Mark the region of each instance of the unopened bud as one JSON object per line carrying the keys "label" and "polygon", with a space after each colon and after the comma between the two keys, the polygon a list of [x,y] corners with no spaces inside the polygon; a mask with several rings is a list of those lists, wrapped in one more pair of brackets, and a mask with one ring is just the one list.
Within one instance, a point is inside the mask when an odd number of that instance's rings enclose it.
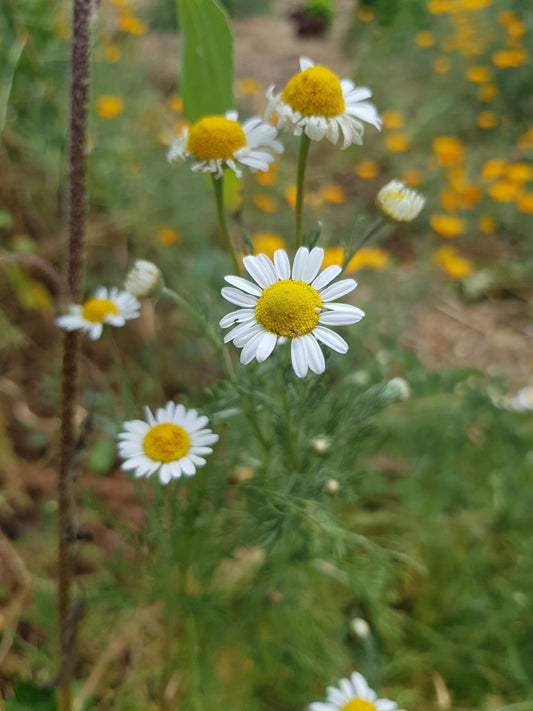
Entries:
{"label": "unopened bud", "polygon": [[337,493],[340,487],[339,482],[335,479],[330,479],[325,483],[324,488],[324,492],[329,495],[333,495]]}
{"label": "unopened bud", "polygon": [[315,452],[321,455],[327,453],[329,449],[330,445],[329,440],[323,437],[319,437],[312,440],[312,446]]}
{"label": "unopened bud", "polygon": [[152,262],[145,260],[136,260],[133,267],[128,274],[125,283],[124,287],[129,293],[138,298],[148,298],[154,294],[162,282],[162,274],[158,267]]}
{"label": "unopened bud", "polygon": [[351,620],[350,624],[350,628],[353,634],[358,637],[362,639],[367,638],[370,634],[370,627],[366,620],[362,618],[358,617]]}

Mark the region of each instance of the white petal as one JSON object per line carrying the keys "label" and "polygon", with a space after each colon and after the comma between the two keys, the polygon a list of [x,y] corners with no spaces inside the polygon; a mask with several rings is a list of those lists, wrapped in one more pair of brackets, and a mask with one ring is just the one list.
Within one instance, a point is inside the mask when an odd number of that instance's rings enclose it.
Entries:
{"label": "white petal", "polygon": [[257,347],[256,358],[258,362],[262,362],[266,360],[271,354],[275,347],[277,342],[277,337],[274,333],[265,332],[262,338],[259,342]]}
{"label": "white petal", "polygon": [[261,262],[257,257],[250,255],[244,257],[243,262],[245,268],[252,277],[261,287],[265,288],[272,283],[269,278],[269,273],[266,271]]}
{"label": "white petal", "polygon": [[310,58],[305,56],[300,56],[299,61],[301,71],[304,71],[309,68],[314,66],[314,62]]}
{"label": "white petal", "polygon": [[231,275],[224,277],[227,282],[233,286],[249,294],[260,296],[262,292],[259,286],[243,278],[236,276]]}
{"label": "white petal", "polygon": [[309,255],[309,250],[305,247],[300,247],[297,251],[293,261],[292,274],[292,280],[298,280],[303,281],[303,275],[304,275]]}
{"label": "white petal", "polygon": [[320,296],[323,302],[333,301],[351,292],[356,288],[357,284],[354,279],[343,279],[329,286],[322,292],[320,292]]}
{"label": "white petal", "polygon": [[263,267],[269,278],[269,286],[279,280],[278,279],[274,266],[272,262],[268,256],[264,254],[258,254],[257,257]]}
{"label": "white petal", "polygon": [[179,460],[179,464],[182,470],[185,475],[190,476],[194,475],[196,471],[195,465],[188,456],[186,456]]}
{"label": "white petal", "polygon": [[325,311],[320,314],[319,319],[319,324],[334,326],[339,325],[350,325],[359,322],[363,317],[365,313],[353,306],[350,310],[346,305],[342,305],[346,308],[342,311]]}
{"label": "white petal", "polygon": [[283,250],[280,249],[275,251],[274,256],[274,263],[277,274],[280,280],[286,280],[290,278],[290,262],[287,253]]}
{"label": "white petal", "polygon": [[219,325],[222,328],[227,328],[236,324],[250,321],[255,319],[255,311],[251,309],[239,309],[229,313],[220,320]]}
{"label": "white petal", "polygon": [[165,485],[169,483],[172,478],[173,473],[171,468],[170,463],[166,463],[161,466],[159,473],[159,478],[161,483]]}
{"label": "white petal", "polygon": [[302,379],[306,375],[309,367],[308,363],[307,350],[303,338],[293,338],[291,344],[291,360],[295,374]]}
{"label": "white petal", "polygon": [[263,338],[264,332],[260,332],[255,335],[248,341],[244,347],[241,352],[240,358],[240,362],[245,365],[249,363],[256,357],[257,347],[262,338]]}
{"label": "white petal", "polygon": [[312,334],[308,334],[301,339],[305,342],[308,358],[309,367],[316,375],[325,371],[325,361],[323,353],[318,343]]}
{"label": "white petal", "polygon": [[321,272],[311,284],[312,287],[319,291],[328,284],[342,272],[342,267],[338,265],[330,265]]}
{"label": "white petal", "polygon": [[348,350],[348,344],[340,335],[330,329],[317,325],[313,330],[313,336],[320,341],[333,350],[344,355]]}
{"label": "white petal", "polygon": [[241,337],[245,337],[249,334],[250,336],[254,334],[257,329],[255,328],[257,324],[254,322],[246,322],[240,324],[225,334],[224,339],[224,343],[227,343],[235,339],[239,339]]}
{"label": "white petal", "polygon": [[311,251],[303,269],[303,281],[309,284],[314,280],[318,273],[322,264],[324,256],[324,249],[319,247],[314,247]]}
{"label": "white petal", "polygon": [[245,293],[233,287],[224,287],[221,291],[222,296],[228,301],[242,307],[255,307],[258,299],[251,295]]}

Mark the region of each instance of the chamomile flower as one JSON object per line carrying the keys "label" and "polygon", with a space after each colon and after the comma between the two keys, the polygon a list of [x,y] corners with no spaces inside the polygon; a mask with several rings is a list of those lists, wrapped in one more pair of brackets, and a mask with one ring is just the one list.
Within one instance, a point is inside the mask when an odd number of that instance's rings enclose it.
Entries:
{"label": "chamomile flower", "polygon": [[205,416],[199,416],[195,409],[186,410],[184,406],[169,401],[165,406],[156,410],[154,415],[149,408],[145,407],[146,420],[135,420],[124,422],[122,431],[119,435],[118,451],[121,458],[125,460],[121,469],[133,471],[135,477],[149,477],[157,471],[162,484],[168,484],[171,479],[176,479],[182,476],[193,476],[198,468],[204,466],[206,462],[204,456],[212,453],[211,445],[218,441],[219,436],[206,427],[209,419]]}
{"label": "chamomile flower", "polygon": [[223,177],[224,168],[231,168],[240,179],[242,173],[237,164],[242,164],[256,170],[267,171],[269,166],[274,160],[274,154],[283,152],[283,146],[275,140],[278,130],[258,117],[250,118],[239,124],[237,111],[229,111],[224,115],[205,116],[190,127],[185,128],[183,134],[171,144],[167,157],[170,163],[189,158],[193,159],[192,172],[212,173],[216,179]]}
{"label": "chamomile flower", "polygon": [[423,208],[426,202],[425,198],[416,191],[407,187],[401,180],[392,180],[380,189],[376,198],[377,204],[386,216],[396,221],[403,222],[409,222],[415,219]]}
{"label": "chamomile flower", "polygon": [[364,677],[358,671],[351,674],[350,679],[346,678],[340,679],[338,687],[328,687],[327,692],[327,700],[325,703],[321,702],[315,702],[310,705],[309,711],[404,711],[399,710],[396,703],[388,699],[378,699],[376,694],[368,685]]}
{"label": "chamomile flower", "polygon": [[125,322],[139,316],[140,303],[135,297],[126,291],[120,291],[116,288],[99,287],[91,298],[80,305],[71,303],[68,313],[56,319],[56,325],[67,331],[81,330],[87,333],[90,339],[95,340],[101,337],[104,324],[119,327],[124,326]]}
{"label": "chamomile flower", "polygon": [[147,260],[140,259],[135,261],[134,265],[127,276],[124,285],[125,290],[137,298],[147,298],[155,294],[162,285],[162,274],[159,268],[153,263]]}
{"label": "chamomile flower", "polygon": [[348,345],[344,339],[327,326],[333,326],[354,324],[364,318],[364,312],[355,306],[335,302],[339,298],[352,291],[357,285],[353,279],[345,279],[332,283],[342,270],[338,265],[329,266],[319,273],[325,251],[317,246],[310,251],[304,246],[297,250],[292,266],[286,252],[280,249],[275,251],[273,261],[264,254],[243,257],[243,265],[255,282],[236,276],[226,276],[225,280],[232,286],[222,288],[222,296],[228,301],[240,307],[222,318],[219,325],[223,328],[233,327],[225,336],[224,342],[232,341],[237,348],[242,348],[240,362],[247,365],[255,358],[259,363],[267,359],[277,344],[289,339],[291,344],[291,361],[297,377],[304,377],[309,370],[317,374],[325,371],[325,361],[319,342],[340,353],[348,352]]}
{"label": "chamomile flower", "polygon": [[382,123],[375,106],[366,100],[372,96],[372,92],[366,87],[358,87],[349,79],[340,79],[335,73],[305,57],[300,57],[301,71],[291,78],[281,93],[276,93],[273,85],[268,88],[266,95],[268,102],[266,116],[276,115],[278,119],[278,128],[289,128],[295,136],[304,133],[312,140],[319,141],[325,137],[335,145],[342,137],[343,149],[354,143],[361,144],[364,131],[363,122],[371,124],[380,130]]}

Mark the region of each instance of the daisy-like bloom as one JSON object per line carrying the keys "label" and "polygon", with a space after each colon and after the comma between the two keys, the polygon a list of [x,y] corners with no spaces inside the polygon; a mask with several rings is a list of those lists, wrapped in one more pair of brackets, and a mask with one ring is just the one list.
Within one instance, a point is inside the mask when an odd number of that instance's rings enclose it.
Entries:
{"label": "daisy-like bloom", "polygon": [[346,279],[330,284],[343,271],[339,265],[330,265],[319,274],[325,251],[317,246],[310,251],[304,246],[297,250],[292,266],[285,250],[275,250],[273,261],[264,254],[244,257],[243,264],[255,283],[237,276],[228,276],[224,278],[231,286],[222,288],[222,296],[228,301],[240,307],[222,318],[219,325],[223,328],[233,327],[225,336],[224,342],[232,341],[237,348],[242,348],[240,362],[247,365],[255,358],[259,362],[266,360],[277,344],[289,339],[291,343],[291,359],[294,371],[298,377],[304,377],[309,369],[317,375],[325,370],[325,361],[319,342],[340,353],[347,353],[348,345],[344,339],[327,326],[354,324],[364,318],[364,312],[357,307],[341,303],[334,303],[337,299],[355,289],[357,283],[352,279]]}
{"label": "daisy-like bloom", "polygon": [[162,274],[159,268],[153,263],[147,260],[136,260],[133,267],[127,275],[124,285],[125,290],[137,298],[147,298],[155,293],[162,284]]}
{"label": "daisy-like bloom", "polygon": [[276,141],[277,129],[256,117],[250,118],[239,124],[237,111],[229,111],[224,115],[205,116],[190,127],[185,127],[181,136],[172,142],[167,157],[170,163],[189,158],[193,158],[192,172],[212,173],[216,179],[222,178],[225,168],[231,168],[240,179],[242,173],[237,164],[242,164],[256,170],[267,171],[269,166],[274,160],[274,154],[282,153],[283,147],[280,142]]}
{"label": "daisy-like bloom", "polygon": [[199,416],[195,409],[186,410],[184,406],[169,401],[165,406],[156,410],[155,415],[145,406],[146,420],[135,420],[124,422],[122,431],[118,436],[118,454],[124,461],[121,468],[125,470],[131,470],[136,478],[149,477],[157,471],[162,484],[168,484],[171,479],[176,479],[182,476],[193,476],[198,468],[204,466],[206,462],[204,456],[212,453],[211,445],[218,441],[219,436],[206,427],[209,419],[205,416]]}
{"label": "daisy-like bloom", "polygon": [[67,331],[81,330],[87,333],[90,339],[95,340],[101,337],[104,324],[119,327],[124,326],[125,322],[139,316],[140,303],[133,295],[126,291],[120,291],[114,287],[108,289],[100,286],[95,292],[93,297],[87,300],[82,305],[70,304],[69,313],[56,319],[56,325]]}
{"label": "daisy-like bloom", "polygon": [[425,198],[416,191],[407,187],[401,180],[392,180],[380,189],[377,195],[377,204],[386,216],[396,221],[405,222],[409,222],[415,219],[423,208],[426,202]]}
{"label": "daisy-like bloom", "polygon": [[342,136],[343,149],[354,143],[361,144],[364,131],[363,122],[369,123],[381,130],[382,121],[374,105],[366,100],[372,96],[372,92],[366,87],[358,87],[349,79],[341,79],[334,73],[325,67],[314,64],[312,60],[306,57],[300,57],[301,71],[290,79],[282,93],[276,93],[272,84],[265,93],[268,101],[266,116],[276,115],[278,119],[278,128],[289,128],[295,136],[304,133],[312,140],[319,141],[325,137],[335,145]]}
{"label": "daisy-like bloom", "polygon": [[376,694],[368,685],[364,677],[358,671],[351,674],[350,679],[346,678],[340,679],[338,687],[328,687],[327,692],[327,700],[325,703],[321,702],[314,702],[309,706],[310,711],[403,711],[398,708],[396,703],[388,699],[378,699]]}

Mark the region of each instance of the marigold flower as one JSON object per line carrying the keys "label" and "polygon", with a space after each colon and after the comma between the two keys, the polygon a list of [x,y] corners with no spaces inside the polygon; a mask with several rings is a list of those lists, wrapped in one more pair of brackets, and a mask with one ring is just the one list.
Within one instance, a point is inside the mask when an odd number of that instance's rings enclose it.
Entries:
{"label": "marigold flower", "polygon": [[478,126],[481,128],[486,129],[492,128],[498,125],[498,116],[493,112],[486,111],[478,114],[476,121]]}
{"label": "marigold flower", "polygon": [[277,209],[277,204],[276,199],[266,194],[262,193],[263,194],[258,194],[253,197],[253,203],[257,209],[267,213],[275,213]]}
{"label": "marigold flower", "polygon": [[384,112],[382,116],[383,122],[383,126],[388,129],[402,129],[405,124],[405,118],[403,113],[399,111],[393,110],[389,110]]}
{"label": "marigold flower", "polygon": [[505,177],[512,182],[523,183],[533,180],[533,165],[523,162],[519,162],[515,163],[512,163],[507,166],[505,173]]}
{"label": "marigold flower", "polygon": [[366,161],[361,161],[355,165],[355,172],[357,176],[363,179],[372,179],[376,177],[379,173],[379,167],[376,161],[368,160]]}
{"label": "marigold flower", "polygon": [[194,172],[212,173],[216,179],[222,178],[225,168],[231,168],[240,179],[242,172],[238,167],[239,163],[256,170],[266,171],[270,163],[274,161],[274,154],[283,152],[282,144],[275,140],[277,132],[276,128],[264,122],[258,117],[249,118],[241,125],[238,121],[238,114],[234,111],[229,111],[224,115],[215,115],[203,117],[189,128],[185,127],[183,134],[172,143],[167,156],[170,163],[190,158],[195,161],[190,169]]}
{"label": "marigold flower", "polygon": [[492,234],[495,232],[497,225],[497,219],[491,216],[484,215],[479,218],[478,224],[480,231],[485,234]]}
{"label": "marigold flower", "polygon": [[285,241],[279,234],[272,232],[259,232],[251,236],[253,251],[255,255],[262,253],[267,255],[271,260],[276,250],[281,249],[288,249]]}
{"label": "marigold flower", "polygon": [[220,327],[232,329],[224,337],[225,342],[233,341],[235,346],[241,349],[240,363],[247,364],[255,359],[261,363],[269,357],[277,344],[289,339],[291,344],[291,361],[296,375],[301,378],[310,370],[318,375],[325,370],[325,361],[319,342],[340,353],[347,353],[348,345],[344,339],[327,326],[355,324],[364,317],[364,312],[354,306],[337,302],[337,299],[355,289],[357,283],[351,278],[332,283],[342,270],[340,266],[330,266],[319,273],[324,258],[324,249],[316,247],[310,251],[302,246],[297,251],[291,266],[287,253],[282,249],[275,251],[273,261],[263,254],[243,257],[243,265],[255,282],[236,276],[226,276],[225,280],[232,286],[222,288],[222,295],[227,301],[241,307],[221,318]]}
{"label": "marigold flower", "polygon": [[502,176],[505,172],[507,167],[507,163],[505,160],[497,159],[492,159],[485,162],[482,167],[481,174],[482,178],[486,180],[490,180],[498,178]]}
{"label": "marigold flower", "polygon": [[449,136],[441,136],[434,139],[433,144],[433,150],[440,165],[444,167],[453,166],[463,159],[464,151],[464,144],[457,138]]}
{"label": "marigold flower", "polygon": [[419,47],[424,48],[432,47],[435,43],[435,38],[433,32],[426,30],[422,30],[417,33],[415,37],[415,42]]}
{"label": "marigold flower", "polygon": [[530,192],[519,195],[516,201],[517,209],[521,212],[525,214],[533,214],[533,193]]}
{"label": "marigold flower", "polygon": [[433,62],[433,68],[435,72],[442,74],[449,72],[451,68],[451,63],[448,57],[437,57]]}
{"label": "marigold flower", "polygon": [[344,259],[344,249],[339,246],[332,246],[324,248],[324,257],[322,265],[323,270],[332,265],[342,266]]}
{"label": "marigold flower", "polygon": [[492,60],[495,66],[502,68],[511,68],[520,66],[528,62],[529,55],[526,49],[515,49],[513,50],[501,50],[492,54]]}
{"label": "marigold flower", "polygon": [[434,253],[434,262],[445,271],[448,276],[454,279],[461,279],[471,274],[474,270],[474,266],[471,261],[460,256],[457,251],[452,247],[441,247]]}
{"label": "marigold flower", "polygon": [[457,237],[465,232],[465,223],[463,219],[452,215],[435,214],[430,216],[429,222],[432,228],[441,236],[445,238],[453,238]]}
{"label": "marigold flower", "polygon": [[409,138],[403,134],[399,133],[393,133],[395,134],[390,134],[385,137],[385,144],[388,150],[392,152],[404,152],[410,149],[411,143]]}
{"label": "marigold flower", "polygon": [[482,66],[472,66],[467,68],[466,75],[467,80],[473,83],[477,83],[481,84],[489,82],[491,79],[491,73],[489,68]]}
{"label": "marigold flower", "polygon": [[497,202],[512,202],[516,197],[520,188],[516,183],[505,180],[503,180],[492,184],[488,190],[490,197]]}
{"label": "marigold flower", "polygon": [[403,181],[410,187],[416,187],[421,184],[422,180],[422,175],[420,171],[416,169],[410,168],[412,169],[407,169],[403,172],[402,177]]}
{"label": "marigold flower", "polygon": [[118,20],[118,29],[127,33],[138,36],[146,34],[148,28],[146,24],[138,18],[128,13],[123,13]]}
{"label": "marigold flower", "polygon": [[183,98],[179,94],[173,93],[168,96],[167,101],[167,105],[170,110],[176,113],[180,114],[183,112],[184,106]]}
{"label": "marigold flower", "polygon": [[113,95],[104,95],[96,100],[96,113],[101,117],[107,119],[111,119],[116,117],[122,113],[124,109],[124,99],[121,97]]}
{"label": "marigold flower", "polygon": [[366,87],[358,87],[349,79],[339,79],[337,75],[325,67],[314,64],[312,60],[306,57],[300,57],[301,71],[290,79],[282,93],[275,94],[273,85],[269,87],[266,93],[268,104],[265,116],[276,115],[278,128],[289,128],[294,135],[307,135],[311,140],[318,141],[326,138],[336,145],[341,137],[343,149],[354,143],[362,144],[364,129],[363,122],[370,123],[380,131],[382,123],[374,105],[366,100],[372,96],[372,92]]}
{"label": "marigold flower", "polygon": [[211,445],[215,444],[220,437],[204,426],[208,424],[207,416],[199,416],[195,409],[186,410],[184,406],[169,401],[164,408],[158,408],[153,415],[149,408],[145,407],[146,420],[135,420],[124,422],[122,431],[118,436],[118,455],[125,460],[120,468],[133,472],[136,478],[148,477],[157,472],[161,483],[166,485],[173,479],[196,474],[196,469],[205,465],[205,456],[212,453]]}
{"label": "marigold flower", "polygon": [[164,226],[157,229],[157,241],[161,244],[166,246],[170,246],[178,243],[181,239],[181,235],[179,231],[170,227]]}
{"label": "marigold flower", "polygon": [[346,267],[348,273],[360,270],[364,268],[377,270],[379,271],[387,269],[390,265],[390,259],[389,255],[384,249],[377,247],[363,247],[358,250],[355,255],[351,258]]}
{"label": "marigold flower", "polygon": [[320,191],[322,198],[328,203],[337,205],[342,204],[346,202],[346,194],[344,189],[340,185],[334,184],[329,184],[322,187]]}
{"label": "marigold flower", "polygon": [[271,186],[275,184],[277,180],[277,165],[275,161],[269,165],[267,170],[258,172],[254,174],[254,179],[256,183],[262,186]]}
{"label": "marigold flower", "polygon": [[481,85],[478,90],[478,97],[480,101],[487,102],[492,101],[498,94],[498,87],[494,84],[490,83],[486,83]]}
{"label": "marigold flower", "polygon": [[296,201],[297,189],[296,185],[292,184],[287,186],[284,192],[284,196],[286,200],[290,207],[294,209]]}

